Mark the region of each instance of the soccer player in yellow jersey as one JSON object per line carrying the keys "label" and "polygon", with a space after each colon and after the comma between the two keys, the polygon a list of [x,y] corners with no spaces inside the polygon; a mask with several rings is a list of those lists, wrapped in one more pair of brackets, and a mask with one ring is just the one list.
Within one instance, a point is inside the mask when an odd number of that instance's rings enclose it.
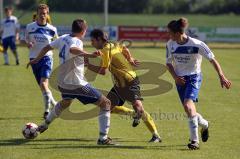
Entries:
{"label": "soccer player in yellow jersey", "polygon": [[[120,44],[116,43],[109,42],[106,34],[102,30],[98,29],[94,29],[90,34],[92,46],[99,50],[99,54],[101,54],[102,60],[101,66],[97,66],[90,64],[88,60],[86,60],[86,64],[91,71],[104,75],[106,74],[107,68],[111,72],[114,82],[114,86],[106,97],[110,99],[112,106],[112,113],[128,115],[129,114],[134,118],[132,126],[135,127],[139,124],[141,118],[151,132],[153,136],[149,142],[162,142],[154,122],[150,115],[146,111],[145,112],[141,101],[142,99],[140,92],[140,83],[135,71],[132,69],[132,65],[136,66],[140,63],[132,57],[128,49]],[[127,101],[131,102],[132,106],[133,106],[134,110],[128,108],[122,105]]]}

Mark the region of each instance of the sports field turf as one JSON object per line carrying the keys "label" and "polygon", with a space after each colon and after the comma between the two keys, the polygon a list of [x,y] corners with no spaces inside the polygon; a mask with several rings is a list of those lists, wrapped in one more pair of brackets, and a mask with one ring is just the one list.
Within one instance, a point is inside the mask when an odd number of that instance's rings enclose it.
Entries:
{"label": "sports field turf", "polygon": [[[239,122],[240,84],[239,50],[233,49],[213,49],[214,53],[221,64],[226,75],[232,82],[232,90],[227,90],[221,89],[217,75],[210,64],[205,59],[202,66],[204,79],[200,93],[200,100],[198,105],[198,109],[210,122],[210,137],[207,143],[200,143],[201,149],[197,151],[189,151],[186,146],[188,139],[188,128],[187,121],[177,95],[175,87],[164,94],[156,95],[145,97],[144,104],[146,110],[152,114],[154,118],[163,141],[162,143],[150,144],[147,142],[151,137],[143,122],[136,128],[131,127],[131,119],[123,116],[112,115],[111,122],[110,135],[120,146],[97,146],[96,142],[98,135],[98,125],[97,118],[86,120],[69,120],[57,119],[46,132],[40,135],[34,140],[25,140],[20,132],[25,123],[30,122],[41,123],[43,110],[41,93],[30,70],[25,68],[27,61],[28,50],[23,47],[19,48],[21,62],[21,66],[15,66],[11,53],[11,66],[3,66],[3,61],[1,53],[0,64],[0,113],[0,159],[14,159],[33,158],[42,159],[55,158],[59,159],[74,158],[109,158],[124,159],[128,158],[147,159],[159,158],[168,159],[178,158],[187,159],[200,159],[204,158],[215,159],[239,159],[240,153],[240,136],[239,134],[240,126]],[[159,63],[164,65],[165,59],[165,50],[157,48],[134,48],[131,49],[134,56],[144,63],[144,61]],[[91,82],[95,87],[107,90],[112,86],[109,74],[107,77],[98,76],[94,82]],[[69,111],[77,113],[92,109],[93,105],[84,106],[78,102],[76,100]],[[153,67],[148,84],[143,86],[145,90],[154,88],[155,86],[150,84],[152,79],[156,79],[155,75],[163,69],[162,67]],[[158,77],[167,81],[173,83],[169,73],[167,72]],[[54,90],[53,92],[56,99],[60,99],[59,93]],[[138,71],[140,75],[147,73],[147,69],[142,71]],[[58,62],[57,53],[55,56],[55,68]]]}

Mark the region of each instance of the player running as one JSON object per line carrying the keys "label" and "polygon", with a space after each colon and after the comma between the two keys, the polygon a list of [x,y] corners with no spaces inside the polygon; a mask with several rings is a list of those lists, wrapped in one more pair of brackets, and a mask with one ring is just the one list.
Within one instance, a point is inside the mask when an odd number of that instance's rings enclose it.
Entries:
{"label": "player running", "polygon": [[[29,57],[31,61],[32,60],[38,56],[38,54],[44,46],[48,45],[54,38],[58,36],[57,33],[57,29],[53,26],[48,23],[47,22],[47,18],[49,14],[49,9],[47,5],[45,4],[40,4],[37,9],[37,17],[36,21],[31,23],[27,25],[26,30],[25,40],[30,51]],[[52,69],[53,62],[52,55],[52,51],[50,51],[37,63],[31,65],[33,73],[35,77],[37,82],[39,85],[43,96],[44,104],[44,112],[43,116],[45,119],[50,110],[52,104],[53,107],[56,103],[50,90],[48,86],[48,80],[50,76]]]}
{"label": "player running", "polygon": [[214,58],[214,54],[212,52],[205,43],[199,40],[190,37],[185,34],[185,30],[188,26],[188,22],[186,18],[181,18],[178,20],[173,20],[169,22],[167,27],[171,39],[167,43],[166,50],[167,48],[166,64],[168,69],[176,83],[177,90],[184,109],[187,114],[189,119],[190,139],[191,140],[187,147],[190,149],[199,149],[198,125],[202,127],[201,132],[201,137],[203,142],[207,142],[209,135],[208,127],[209,129],[209,122],[200,115],[196,110],[194,102],[198,102],[198,95],[200,88],[202,80],[201,67],[202,57],[205,57],[213,66],[218,74],[220,81],[221,86],[229,89],[232,83],[225,77],[223,72],[218,61]]}
{"label": "player running", "polygon": [[86,53],[83,49],[83,44],[81,40],[84,38],[87,29],[87,25],[85,21],[81,19],[73,20],[72,27],[72,34],[68,35],[68,34],[64,35],[52,42],[48,45],[42,49],[38,56],[27,65],[36,63],[40,60],[46,55],[49,50],[56,48],[59,50],[59,55],[61,63],[59,68],[58,79],[57,83],[60,91],[62,95],[62,99],[51,111],[43,124],[39,126],[38,131],[42,133],[47,129],[50,123],[56,118],[60,116],[61,112],[71,105],[73,99],[77,99],[84,104],[93,103],[100,107],[99,116],[99,125],[100,129],[99,138],[97,144],[102,145],[113,145],[112,140],[107,136],[109,131],[110,123],[110,112],[111,104],[110,100],[103,95],[96,89],[91,86],[84,78],[84,57],[94,57],[98,56],[98,52],[94,52],[93,54]]}
{"label": "player running", "polygon": [[7,52],[9,46],[14,55],[16,61],[16,65],[19,65],[19,58],[16,45],[16,41],[19,40],[19,36],[20,26],[16,17],[11,14],[13,14],[13,10],[11,7],[7,7],[6,6],[5,11],[6,18],[1,21],[0,30],[0,34],[2,38],[3,51],[4,55],[4,61],[5,61],[4,65],[9,65],[8,53]]}
{"label": "player running", "polygon": [[[107,96],[111,101],[112,105],[112,113],[127,115],[129,114],[134,117],[134,120],[132,126],[135,127],[139,124],[139,119],[142,118],[142,119],[152,134],[152,138],[151,138],[150,142],[162,142],[154,122],[150,115],[146,111],[145,112],[141,101],[142,99],[140,92],[140,83],[136,74],[133,70],[131,65],[136,66],[140,63],[132,57],[128,49],[120,44],[109,42],[107,36],[103,31],[99,29],[95,29],[90,33],[92,45],[94,47],[101,52],[102,56],[102,62],[101,66],[95,66],[86,61],[88,68],[92,71],[104,75],[106,74],[107,69],[110,71],[114,79],[114,87],[112,88]],[[132,106],[133,106],[134,110],[128,108],[122,105],[127,101],[131,102]]]}

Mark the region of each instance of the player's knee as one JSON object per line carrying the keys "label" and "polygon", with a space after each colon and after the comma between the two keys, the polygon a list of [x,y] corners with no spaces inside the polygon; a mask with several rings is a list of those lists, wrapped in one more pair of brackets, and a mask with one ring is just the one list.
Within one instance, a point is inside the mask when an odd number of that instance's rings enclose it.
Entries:
{"label": "player's knee", "polygon": [[46,80],[42,80],[41,79],[40,84],[41,89],[46,90],[48,89],[48,81]]}
{"label": "player's knee", "polygon": [[63,99],[63,100],[59,102],[62,108],[65,109],[71,105],[72,101],[73,100],[68,99],[67,101],[67,99]]}
{"label": "player's knee", "polygon": [[193,105],[192,104],[188,102],[184,102],[183,107],[184,105],[185,112],[189,115],[191,115],[193,111]]}
{"label": "player's knee", "polygon": [[99,107],[102,109],[106,110],[110,110],[111,108],[111,101],[107,98],[104,96],[102,96],[99,103]]}
{"label": "player's knee", "polygon": [[139,100],[137,100],[132,103],[133,107],[138,114],[141,115],[144,113],[144,109],[141,101]]}

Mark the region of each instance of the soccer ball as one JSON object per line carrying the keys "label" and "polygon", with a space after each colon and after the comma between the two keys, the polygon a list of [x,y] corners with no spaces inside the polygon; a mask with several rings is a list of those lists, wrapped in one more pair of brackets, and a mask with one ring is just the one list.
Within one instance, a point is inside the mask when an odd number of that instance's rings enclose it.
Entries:
{"label": "soccer ball", "polygon": [[37,137],[38,135],[37,128],[39,127],[34,123],[28,123],[26,124],[25,124],[22,130],[22,135],[23,133],[24,138],[29,139],[33,139]]}

